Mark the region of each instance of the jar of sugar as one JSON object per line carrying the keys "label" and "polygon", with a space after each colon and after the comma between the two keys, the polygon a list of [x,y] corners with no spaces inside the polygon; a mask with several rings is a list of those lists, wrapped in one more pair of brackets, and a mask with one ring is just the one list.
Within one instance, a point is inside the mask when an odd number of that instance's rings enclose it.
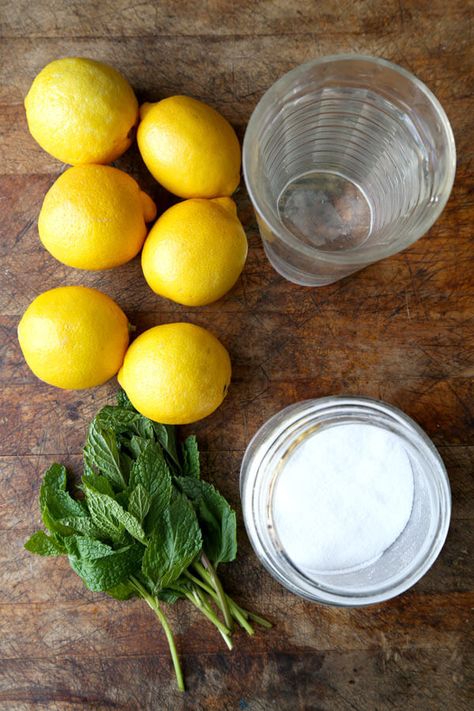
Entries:
{"label": "jar of sugar", "polygon": [[432,442],[416,423],[399,410],[380,401],[365,398],[329,397],[300,403],[288,407],[271,418],[255,435],[245,453],[241,470],[241,495],[245,525],[254,550],[268,571],[288,589],[309,599],[333,605],[354,606],[380,602],[401,593],[413,585],[431,566],[442,548],[449,527],[451,504],[449,481],[442,461]]}

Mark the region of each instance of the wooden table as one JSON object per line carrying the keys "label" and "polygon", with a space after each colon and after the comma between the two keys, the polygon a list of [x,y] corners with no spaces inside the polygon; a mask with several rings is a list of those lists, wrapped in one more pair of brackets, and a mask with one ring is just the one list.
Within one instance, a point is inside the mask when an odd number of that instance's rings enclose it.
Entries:
{"label": "wooden table", "polygon": [[[90,709],[96,711],[119,710],[379,711],[383,709],[463,711],[473,705],[472,610],[474,606],[473,525],[473,302],[472,183],[468,176],[473,163],[472,97],[472,4],[463,0],[350,0],[161,2],[4,0],[0,3],[1,51],[0,175],[2,276],[0,297],[2,409],[0,515],[0,708],[5,711]],[[306,602],[286,592],[266,574],[253,555],[240,522],[240,561],[222,570],[224,581],[236,598],[262,611],[275,623],[274,629],[251,640],[239,634],[235,651],[229,654],[216,632],[183,604],[169,610],[183,661],[189,692],[176,693],[165,640],[147,607],[139,602],[119,603],[87,591],[63,559],[39,559],[24,552],[22,543],[39,522],[36,502],[41,472],[55,459],[78,471],[86,424],[99,407],[113,399],[116,383],[85,392],[58,391],[36,380],[23,362],[16,339],[16,327],[23,310],[40,291],[63,284],[92,284],[115,298],[139,330],[163,322],[187,319],[212,329],[230,349],[234,368],[233,386],[223,408],[194,428],[203,447],[206,472],[239,509],[238,474],[242,451],[257,428],[281,407],[304,398],[345,393],[381,397],[414,417],[433,439],[447,465],[453,492],[452,524],[444,550],[430,572],[411,591],[387,603],[363,609],[332,609]],[[240,137],[260,95],[281,73],[310,58],[338,52],[359,52],[383,56],[413,71],[435,92],[447,110],[456,137],[459,159],[455,188],[444,213],[426,237],[402,253],[331,286],[312,290],[287,283],[271,269],[262,252],[251,207],[243,185],[237,195],[239,213],[251,242],[248,263],[238,286],[218,303],[191,311],[157,297],[145,286],[138,260],[114,271],[96,274],[74,271],[59,264],[40,247],[35,224],[44,194],[64,167],[41,150],[27,132],[22,101],[34,76],[49,60],[66,55],[82,55],[109,62],[124,72],[143,101],[180,93],[189,94],[212,104],[237,127]],[[134,146],[116,165],[132,173],[164,209],[170,200],[148,174]]]}

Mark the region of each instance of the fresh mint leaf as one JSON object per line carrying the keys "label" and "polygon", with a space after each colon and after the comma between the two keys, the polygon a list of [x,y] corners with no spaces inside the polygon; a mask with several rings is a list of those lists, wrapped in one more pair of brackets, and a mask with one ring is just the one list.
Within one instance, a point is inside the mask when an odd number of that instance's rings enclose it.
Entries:
{"label": "fresh mint leaf", "polygon": [[85,457],[83,457],[83,476],[96,475],[97,475],[95,471],[90,467],[88,463],[85,459]]}
{"label": "fresh mint leaf", "polygon": [[117,434],[127,433],[129,436],[133,434],[150,439],[154,439],[154,428],[152,422],[137,412],[129,409],[116,406],[105,406],[97,415],[95,419],[96,424],[100,427]]}
{"label": "fresh mint leaf", "polygon": [[97,527],[93,520],[88,516],[82,516],[80,517],[62,518],[56,523],[65,528],[65,532],[61,535],[73,535],[76,533],[96,538],[107,537],[107,535],[101,528]]}
{"label": "fresh mint leaf", "polygon": [[176,590],[165,589],[158,592],[156,596],[159,600],[167,603],[168,604],[173,604],[179,599],[185,597],[184,593],[180,592]]}
{"label": "fresh mint leaf", "polygon": [[[124,529],[128,531],[133,537],[143,543],[146,543],[146,539],[145,534],[138,520],[130,513],[125,510],[115,499],[108,495],[98,491],[85,481],[84,488],[87,502],[91,516],[94,521],[99,527],[105,523],[116,536],[121,535]],[[113,536],[109,536],[114,540]]]}
{"label": "fresh mint leaf", "polygon": [[32,553],[33,553],[43,556],[57,556],[62,555],[66,552],[63,546],[56,540],[49,536],[44,531],[40,530],[32,535],[24,545],[25,549]]}
{"label": "fresh mint leaf", "polygon": [[152,498],[142,484],[138,483],[130,494],[128,506],[128,511],[141,523],[142,523],[150,508]]}
{"label": "fresh mint leaf", "polygon": [[127,395],[123,389],[120,389],[117,394],[116,398],[117,404],[120,408],[121,407],[135,411],[136,411],[130,400]]}
{"label": "fresh mint leaf", "polygon": [[118,434],[134,429],[134,424],[137,418],[142,416],[135,410],[120,406],[114,406],[106,405],[99,411],[94,420],[99,426]]}
{"label": "fresh mint leaf", "polygon": [[180,464],[177,449],[176,427],[169,425],[164,425],[150,420],[151,423],[154,429],[155,435],[157,440],[167,454],[174,465],[179,468]]}
{"label": "fresh mint leaf", "polygon": [[165,461],[161,447],[156,443],[148,441],[146,445],[141,452],[133,464],[130,476],[130,486],[134,488],[140,484],[150,497],[150,503],[149,510],[146,517],[146,530],[149,531],[153,526],[155,520],[159,518],[161,514],[169,504],[171,496],[172,486],[172,481],[168,466]]}
{"label": "fresh mint leaf", "polygon": [[39,495],[40,510],[43,522],[45,526],[49,531],[66,536],[73,532],[70,526],[64,522],[67,519],[77,519],[82,518],[87,519],[87,511],[82,503],[72,498],[66,489],[67,485],[67,473],[66,468],[61,465],[55,464],[47,470],[44,476]]}
{"label": "fresh mint leaf", "polygon": [[164,503],[164,498],[158,495],[151,499],[151,505],[144,522],[144,528],[147,536],[150,536],[160,521],[162,513],[169,504],[170,497],[167,504]]}
{"label": "fresh mint leaf", "polygon": [[128,446],[135,459],[139,457],[142,452],[146,447],[149,441],[142,437],[136,436],[138,435],[133,435],[130,439]]}
{"label": "fresh mint leaf", "polygon": [[143,547],[138,544],[133,544],[115,551],[111,554],[104,557],[91,560],[80,559],[73,556],[69,556],[69,561],[72,568],[81,578],[88,589],[96,592],[103,591],[105,592],[124,582],[131,575],[139,569],[142,557]]}
{"label": "fresh mint leaf", "polygon": [[192,435],[187,437],[185,441],[181,444],[182,460],[183,461],[182,470],[183,475],[200,479],[200,458],[196,435]]}
{"label": "fresh mint leaf", "polygon": [[104,500],[104,495],[98,493],[94,493],[94,490],[85,488],[88,507],[93,524],[99,532],[99,537],[109,539],[115,543],[123,543],[125,536],[125,528],[111,512],[106,500]]}
{"label": "fresh mint leaf", "polygon": [[115,499],[126,511],[128,508],[129,501],[129,497],[130,493],[129,490],[124,490],[115,495]]}
{"label": "fresh mint leaf", "polygon": [[84,459],[87,466],[97,473],[101,473],[108,478],[111,484],[119,488],[126,488],[126,482],[123,476],[121,468],[120,456],[115,435],[112,431],[105,429],[94,420],[91,424],[89,428],[88,436],[84,450]]}
{"label": "fresh mint leaf", "polygon": [[62,465],[55,463],[53,463],[44,474],[40,490],[39,500],[40,502],[40,510],[41,510],[46,498],[47,493],[53,491],[66,491],[67,487],[67,469]]}
{"label": "fresh mint leaf", "polygon": [[119,454],[120,458],[120,464],[123,476],[126,481],[129,481],[130,474],[133,462],[131,458],[127,453],[122,450]]}
{"label": "fresh mint leaf", "polygon": [[236,516],[234,511],[224,497],[209,483],[189,477],[178,477],[175,482],[193,504],[196,512],[203,536],[203,548],[212,563],[216,566],[220,563],[234,560],[237,553]]}
{"label": "fresh mint leaf", "polygon": [[124,582],[120,583],[113,587],[106,590],[105,593],[118,600],[122,601],[127,600],[137,595],[137,591],[136,590],[131,583],[125,580]]}
{"label": "fresh mint leaf", "polygon": [[93,488],[101,493],[114,497],[115,496],[114,491],[109,480],[105,476],[91,472],[83,475],[82,479],[83,487],[86,483],[89,487]]}
{"label": "fresh mint leaf", "polygon": [[126,434],[130,437],[134,435],[149,440],[156,440],[162,447],[174,465],[179,467],[179,460],[177,450],[176,431],[174,426],[160,424],[147,418],[136,411],[125,394],[117,396],[118,406],[106,406],[100,410],[94,421],[98,427],[103,428],[118,435]]}
{"label": "fresh mint leaf", "polygon": [[154,439],[155,432],[154,423],[150,420],[144,416],[138,415],[135,425],[136,434],[141,437],[148,439]]}
{"label": "fresh mint leaf", "polygon": [[202,545],[201,533],[195,513],[191,505],[185,496],[179,494],[170,505],[161,515],[160,519],[156,524],[143,557],[142,572],[153,582],[156,590],[163,590],[176,581],[199,553]]}
{"label": "fresh mint leaf", "polygon": [[67,517],[86,517],[87,513],[82,503],[72,498],[72,497],[67,491],[55,490],[48,490],[45,495],[45,502],[51,515],[56,519],[59,519]]}
{"label": "fresh mint leaf", "polygon": [[42,519],[43,523],[47,530],[54,534],[58,534],[62,536],[66,536],[74,533],[74,529],[68,526],[64,519],[57,520],[49,511],[48,507],[45,505],[43,505],[42,515]]}
{"label": "fresh mint leaf", "polygon": [[88,536],[78,535],[72,535],[65,538],[64,545],[68,555],[79,559],[88,560],[93,560],[105,557],[114,553],[114,551],[109,545],[105,544],[98,540]]}

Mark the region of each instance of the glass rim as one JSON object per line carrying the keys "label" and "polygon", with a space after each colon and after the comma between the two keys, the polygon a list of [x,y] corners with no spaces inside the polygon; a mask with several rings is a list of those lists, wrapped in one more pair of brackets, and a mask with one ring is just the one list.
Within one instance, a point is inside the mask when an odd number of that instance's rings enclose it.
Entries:
{"label": "glass rim", "polygon": [[[386,601],[406,591],[428,572],[442,550],[450,525],[452,503],[449,478],[443,461],[431,439],[415,421],[399,408],[377,399],[361,396],[348,396],[343,395],[309,399],[291,404],[271,416],[254,435],[248,445],[243,458],[240,473],[240,489],[244,522],[248,537],[255,554],[269,573],[288,590],[311,601],[341,607],[357,607]],[[373,591],[352,592],[327,588],[310,579],[284,555],[281,561],[277,549],[262,536],[262,522],[258,522],[254,514],[257,499],[267,494],[267,482],[257,488],[259,473],[273,447],[292,439],[296,426],[311,415],[330,415],[332,409],[338,407],[359,408],[362,412],[352,413],[355,418],[363,412],[387,416],[407,429],[416,441],[420,452],[428,453],[427,461],[433,465],[429,471],[439,486],[437,499],[439,506],[438,520],[427,549],[416,565],[401,572],[397,580],[388,585],[379,585],[378,589]],[[285,415],[289,416],[289,422],[285,423]],[[310,420],[304,424],[310,425]]]}
{"label": "glass rim", "polygon": [[[278,236],[291,246],[307,257],[315,257],[321,262],[359,267],[362,261],[364,266],[393,255],[408,247],[415,242],[429,230],[440,216],[451,194],[456,171],[456,147],[451,125],[443,106],[431,90],[411,72],[396,64],[381,57],[354,53],[342,53],[322,56],[299,65],[284,74],[267,89],[258,102],[250,116],[244,136],[242,152],[242,164],[245,183],[251,202],[258,216]],[[251,143],[258,130],[259,123],[274,104],[281,91],[288,92],[302,72],[322,65],[344,61],[363,62],[383,66],[400,75],[414,85],[425,95],[439,119],[443,128],[445,143],[448,155],[447,163],[448,167],[443,183],[443,190],[439,194],[439,199],[431,212],[412,233],[408,242],[401,247],[398,243],[362,249],[355,248],[342,253],[325,251],[308,245],[296,239],[292,232],[281,223],[271,210],[266,209],[257,196],[257,191],[250,178],[249,166],[254,149]]]}

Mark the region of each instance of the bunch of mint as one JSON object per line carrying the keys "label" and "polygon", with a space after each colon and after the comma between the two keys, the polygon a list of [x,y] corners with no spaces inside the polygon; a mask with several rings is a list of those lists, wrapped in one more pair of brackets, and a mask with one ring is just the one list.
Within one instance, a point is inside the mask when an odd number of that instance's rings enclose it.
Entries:
{"label": "bunch of mint", "polygon": [[24,546],[28,551],[45,556],[67,555],[70,564],[89,590],[104,592],[119,600],[142,597],[156,614],[167,636],[179,690],[184,690],[183,676],[172,632],[161,605],[185,598],[203,613],[218,629],[228,647],[232,649],[231,633],[235,621],[250,634],[254,633],[252,621],[270,627],[266,620],[242,608],[224,592],[216,571],[218,564],[235,560],[237,549],[235,512],[215,487],[201,479],[198,445],[194,435],[178,444],[175,428],[151,421],[136,411],[122,390],[118,395],[118,405],[104,407],[91,422],[84,450],[84,469],[79,488],[79,496],[72,496],[68,489],[67,472],[64,466],[54,463],[45,473],[40,491],[39,504],[43,522],[49,534],[42,530],[35,532]]}

